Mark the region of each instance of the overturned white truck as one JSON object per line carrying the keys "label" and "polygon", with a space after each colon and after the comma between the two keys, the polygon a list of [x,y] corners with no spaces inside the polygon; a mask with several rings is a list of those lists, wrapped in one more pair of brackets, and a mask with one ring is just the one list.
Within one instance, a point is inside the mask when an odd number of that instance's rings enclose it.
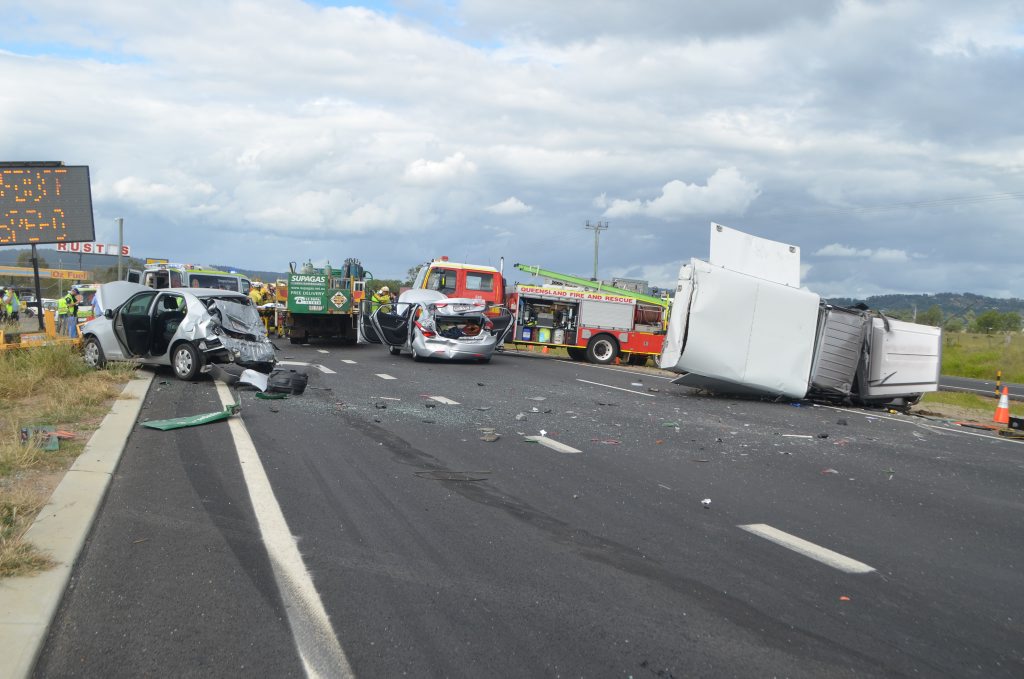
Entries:
{"label": "overturned white truck", "polygon": [[712,222],[710,261],[693,259],[681,268],[660,363],[662,368],[683,374],[673,382],[722,394],[768,395],[795,399],[816,398],[864,404],[912,405],[925,393],[938,389],[941,358],[941,329],[887,318],[878,312],[835,307],[823,302],[818,295],[800,287],[800,255],[798,247],[758,238]]}

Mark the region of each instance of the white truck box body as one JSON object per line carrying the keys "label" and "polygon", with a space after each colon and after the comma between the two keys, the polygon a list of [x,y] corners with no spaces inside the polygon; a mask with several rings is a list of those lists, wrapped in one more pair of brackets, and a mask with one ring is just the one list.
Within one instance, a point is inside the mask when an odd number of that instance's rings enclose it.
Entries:
{"label": "white truck box body", "polygon": [[[690,374],[683,378],[687,384],[724,392],[768,394],[802,399],[806,394],[815,343],[820,297],[814,293],[720,267],[695,259],[681,270],[665,346],[660,361],[661,368]],[[700,377],[708,379],[701,385]]]}

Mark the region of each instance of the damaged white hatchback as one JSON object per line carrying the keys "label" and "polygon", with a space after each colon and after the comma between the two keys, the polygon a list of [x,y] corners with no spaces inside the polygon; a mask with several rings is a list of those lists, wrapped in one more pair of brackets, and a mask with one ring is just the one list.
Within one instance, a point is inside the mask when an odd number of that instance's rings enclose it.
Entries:
{"label": "damaged white hatchback", "polygon": [[82,326],[83,356],[88,365],[99,368],[112,360],[134,361],[146,365],[171,366],[176,376],[184,380],[194,379],[207,364],[231,362],[263,372],[271,372],[276,361],[273,344],[269,340],[257,310],[249,298],[241,293],[216,289],[192,288],[173,288],[157,290],[135,283],[120,281],[101,285],[96,294],[96,306],[102,315]]}

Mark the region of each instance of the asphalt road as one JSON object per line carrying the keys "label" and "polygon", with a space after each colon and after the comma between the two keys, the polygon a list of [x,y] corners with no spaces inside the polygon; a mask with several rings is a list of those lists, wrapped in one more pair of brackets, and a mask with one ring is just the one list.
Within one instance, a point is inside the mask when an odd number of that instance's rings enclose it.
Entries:
{"label": "asphalt road", "polygon": [[[136,428],[37,667],[37,676],[300,676],[336,658],[333,675],[347,664],[355,676],[650,677],[729,676],[1024,676],[1024,541],[1024,447],[1019,443],[882,413],[697,396],[653,374],[526,356],[497,355],[490,365],[417,363],[375,347],[284,347],[287,360],[310,363],[310,387],[303,396],[267,402],[241,390],[242,419],[257,457],[239,456],[234,432],[225,422],[169,432]],[[214,382],[181,383],[167,375],[153,385],[142,418],[155,419],[221,409]],[[740,527],[762,524],[808,542],[793,550]],[[272,496],[252,485],[254,466],[265,470]],[[288,529],[275,531],[272,517],[278,506]],[[302,559],[297,571],[286,553],[295,546]]]}
{"label": "asphalt road", "polygon": [[[940,389],[950,391],[961,391],[979,394],[985,396],[996,397],[997,388],[995,380],[983,380],[957,377],[941,376],[940,381]],[[1008,388],[1008,397],[1013,400],[1024,400],[1024,385],[1012,383],[1001,382],[1001,386]]]}

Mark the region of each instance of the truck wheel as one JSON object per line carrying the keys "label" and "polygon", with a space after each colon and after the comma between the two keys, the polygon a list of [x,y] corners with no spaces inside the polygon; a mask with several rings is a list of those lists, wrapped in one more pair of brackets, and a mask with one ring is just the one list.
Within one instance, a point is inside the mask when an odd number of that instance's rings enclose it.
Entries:
{"label": "truck wheel", "polygon": [[291,344],[308,344],[309,337],[307,332],[302,337],[295,336],[290,336],[289,339]]}
{"label": "truck wheel", "polygon": [[575,347],[568,347],[566,350],[570,358],[575,361],[583,361],[587,359],[587,350],[583,348]]}
{"label": "truck wheel", "polygon": [[180,379],[186,381],[193,380],[199,373],[202,363],[198,352],[192,344],[188,342],[184,342],[176,346],[172,354],[172,367],[176,376]]}
{"label": "truck wheel", "polygon": [[610,364],[618,355],[619,351],[617,343],[611,336],[604,334],[599,334],[590,339],[586,351],[586,357],[589,362],[597,364]]}

